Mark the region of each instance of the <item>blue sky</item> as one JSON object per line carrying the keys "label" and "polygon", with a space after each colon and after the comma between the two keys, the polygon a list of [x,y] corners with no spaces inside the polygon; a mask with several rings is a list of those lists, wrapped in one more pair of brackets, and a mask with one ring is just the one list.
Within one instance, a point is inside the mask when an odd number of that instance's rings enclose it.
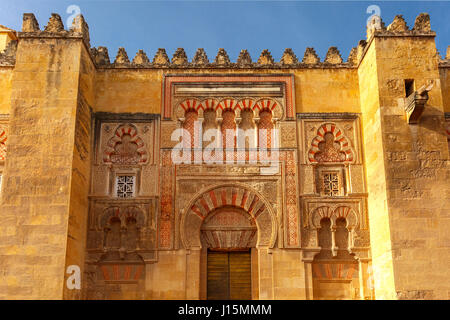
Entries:
{"label": "blue sky", "polygon": [[384,22],[387,26],[397,14],[402,14],[409,27],[413,26],[415,17],[422,12],[428,12],[431,17],[432,30],[437,32],[436,44],[441,55],[445,55],[446,48],[450,43],[450,1],[272,1],[258,0],[236,1],[232,0],[224,1],[211,0],[195,1],[167,0],[163,1],[147,0],[133,1],[117,0],[0,0],[0,23],[14,29],[20,30],[23,12],[33,12],[36,16],[42,29],[53,11],[59,13],[64,22],[72,15],[66,11],[70,5],[77,5],[89,24],[91,41],[92,46],[107,46],[112,60],[116,55],[118,47],[124,46],[131,60],[139,48],[144,50],[151,60],[158,48],[165,48],[170,58],[178,47],[184,47],[190,61],[198,47],[204,47],[211,62],[214,58],[219,48],[225,48],[231,59],[235,61],[241,49],[248,49],[254,61],[263,49],[269,49],[275,59],[279,60],[285,48],[292,48],[298,57],[302,58],[306,47],[314,47],[322,60],[330,46],[337,46],[346,61],[350,50],[361,39],[365,39],[365,23],[370,14],[366,12],[369,5],[378,5]]}

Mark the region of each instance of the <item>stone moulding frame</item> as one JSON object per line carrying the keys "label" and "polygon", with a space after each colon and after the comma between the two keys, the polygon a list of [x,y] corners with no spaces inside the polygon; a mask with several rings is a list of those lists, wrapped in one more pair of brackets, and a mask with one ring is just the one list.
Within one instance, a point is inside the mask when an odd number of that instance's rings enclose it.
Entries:
{"label": "stone moulding frame", "polygon": [[[361,143],[362,139],[361,124],[361,113],[297,113],[296,118],[298,121],[298,140],[304,142],[299,144],[299,152],[301,165],[309,165],[313,166],[322,165],[327,166],[338,165],[338,164],[347,166],[358,165],[362,165],[362,148]],[[347,153],[345,161],[335,162],[322,162],[320,163],[310,160],[311,145],[317,135],[317,129],[314,133],[313,137],[308,137],[307,131],[311,122],[316,126],[320,127],[327,124],[334,124],[343,134],[348,144],[347,151],[353,156],[350,162]],[[352,122],[353,134],[349,134],[345,132],[345,122]]]}
{"label": "stone moulding frame", "polygon": [[[122,123],[142,123],[155,121],[155,125],[159,122],[160,116],[159,114],[129,113],[119,113],[101,112],[97,112],[92,115],[92,132],[94,140],[92,144],[93,164],[101,164],[102,157],[97,152],[99,145],[100,141],[100,137],[101,123],[106,122],[117,123],[118,126]],[[156,146],[153,146],[152,150],[147,150],[148,153],[153,153],[152,161],[147,161],[147,164],[157,162],[155,158],[155,150],[157,150]],[[155,131],[155,133],[159,133],[159,124]],[[155,138],[156,141],[160,140],[158,134]]]}
{"label": "stone moulding frame", "polygon": [[256,75],[238,74],[229,75],[225,74],[181,75],[175,74],[167,74],[169,75],[164,75],[162,89],[162,118],[165,120],[171,120],[173,117],[172,103],[173,95],[173,85],[183,83],[189,84],[196,83],[212,83],[216,84],[225,83],[236,83],[241,85],[256,84],[273,83],[275,82],[284,84],[284,95],[286,103],[286,110],[285,112],[286,118],[293,119],[295,115],[294,100],[295,102],[294,89],[294,76],[291,74]]}
{"label": "stone moulding frame", "polygon": [[341,151],[345,154],[345,160],[338,162],[324,162],[327,163],[349,163],[351,164],[355,162],[355,153],[352,147],[351,143],[348,139],[338,123],[329,121],[321,124],[317,130],[316,135],[309,143],[308,156],[307,158],[309,163],[313,165],[323,164],[316,160],[314,156],[319,152],[319,143],[324,142],[325,140],[325,134],[329,133],[333,134],[334,141],[338,141],[341,147]]}
{"label": "stone moulding frame", "polygon": [[[258,197],[258,202],[261,202],[259,208],[265,208],[260,214],[255,216],[255,211],[251,213],[247,212],[252,211],[236,204],[236,206],[245,210],[250,216],[255,219],[258,232],[258,235],[256,247],[263,248],[261,247],[274,248],[277,238],[277,233],[278,227],[276,215],[269,201],[257,191],[247,185],[240,183],[230,183],[226,184],[216,184],[203,189],[196,193],[183,209],[180,210],[179,217],[180,242],[185,249],[201,248],[200,232],[201,226],[205,218],[209,216],[209,214],[222,206],[215,206],[208,211],[204,217],[202,213],[195,209],[196,202],[201,199],[204,195],[208,195],[213,192],[220,189],[224,190],[226,188],[242,190],[253,196],[252,198]],[[263,225],[260,218],[267,214],[270,220],[271,226]],[[197,219],[196,225],[191,228],[195,230],[189,230],[189,221],[192,217]],[[263,240],[263,228],[270,228],[270,235]],[[192,244],[189,238],[194,240],[195,244]]]}

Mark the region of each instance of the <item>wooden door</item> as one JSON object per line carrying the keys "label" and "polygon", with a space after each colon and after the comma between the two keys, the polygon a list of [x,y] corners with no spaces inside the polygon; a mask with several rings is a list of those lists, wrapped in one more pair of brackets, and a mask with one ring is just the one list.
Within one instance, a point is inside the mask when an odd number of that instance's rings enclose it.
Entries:
{"label": "wooden door", "polygon": [[251,300],[251,257],[249,251],[241,252],[208,251],[207,262],[207,298],[210,300]]}

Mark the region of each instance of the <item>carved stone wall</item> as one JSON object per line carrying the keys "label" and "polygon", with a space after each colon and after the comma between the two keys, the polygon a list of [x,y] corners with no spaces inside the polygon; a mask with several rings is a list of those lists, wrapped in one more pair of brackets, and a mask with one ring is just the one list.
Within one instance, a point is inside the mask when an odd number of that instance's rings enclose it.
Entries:
{"label": "carved stone wall", "polygon": [[153,178],[157,173],[157,156],[155,159],[155,151],[158,145],[157,138],[157,131],[159,127],[155,120],[133,122],[129,120],[120,118],[116,121],[97,119],[95,147],[96,151],[93,166],[93,172],[91,194],[97,196],[115,196],[115,176],[123,174],[131,174],[136,176],[136,196],[157,196],[157,179]]}
{"label": "carved stone wall", "polygon": [[[132,60],[122,46],[111,60],[106,47],[90,48],[89,28],[81,14],[67,30],[60,16],[54,13],[42,29],[33,14],[24,14],[22,31],[5,30],[0,58],[0,172],[2,178],[0,220],[0,298],[93,299],[198,299],[207,296],[204,287],[207,249],[251,249],[253,298],[322,299],[447,299],[449,290],[448,175],[450,140],[450,48],[445,57],[439,57],[428,14],[419,14],[412,29],[400,15],[387,27],[376,15],[367,29],[367,39],[358,42],[345,63],[336,47],[330,47],[323,60],[311,47],[299,59],[291,49],[286,49],[278,63],[267,49],[254,59],[243,49],[234,63],[222,47],[215,57],[208,58],[204,49],[199,49],[191,61],[181,47],[171,57],[160,47],[152,60],[140,49]],[[202,163],[191,140],[187,145],[193,164],[173,163],[172,148],[179,143],[171,139],[175,129],[184,128],[194,137],[196,119],[204,131],[215,128],[219,132],[248,130],[241,164],[235,150],[214,154],[213,160],[233,159],[233,164]],[[250,163],[255,152],[250,145],[252,136],[260,147],[275,141],[270,133],[261,139],[257,133],[262,129],[280,134],[279,152],[272,147],[266,154],[276,155],[273,169],[260,160]],[[83,292],[67,288],[67,266],[81,266]],[[221,139],[238,148],[240,136]]]}
{"label": "carved stone wall", "polygon": [[313,299],[369,299],[373,296],[367,281],[361,283],[360,279],[367,279],[367,270],[370,260],[370,244],[363,165],[362,160],[359,116],[354,114],[299,114],[298,119],[299,149],[301,218],[303,257],[306,264],[311,263]]}
{"label": "carved stone wall", "polygon": [[[276,161],[279,167],[276,174],[279,181],[268,187],[274,192],[262,193],[269,198],[274,198],[271,202],[276,206],[275,210],[279,224],[285,227],[279,230],[279,246],[296,247],[300,245],[299,221],[297,195],[297,176],[296,153],[288,148],[296,148],[295,124],[291,107],[293,100],[290,77],[279,77],[265,76],[257,77],[235,76],[219,76],[215,77],[203,76],[167,76],[165,80],[164,115],[165,119],[161,125],[161,206],[159,244],[161,248],[170,249],[178,246],[178,234],[177,217],[195,191],[216,184],[217,175],[230,182],[245,183],[238,175],[240,171],[253,180],[247,187],[252,188],[262,188],[259,180],[264,181],[264,176],[259,159],[256,165],[248,165],[249,161],[258,153],[250,147],[250,138],[244,139],[244,144],[240,144],[240,137],[226,137],[227,130],[254,130],[255,142],[253,149],[263,144],[270,149],[275,129],[279,129],[279,142],[277,146],[281,148]],[[215,166],[185,165],[176,165],[172,162],[171,149],[178,143],[170,140],[175,128],[185,128],[191,136],[190,146],[194,147],[194,120],[200,123],[201,134],[208,129],[218,129],[223,135],[223,146],[238,148],[232,151],[224,150],[223,154],[213,153],[213,160],[230,160],[235,161],[240,157],[237,152],[240,148],[244,148],[244,161],[247,165],[219,165]],[[193,148],[189,159],[198,164],[203,162],[202,155],[198,156]],[[184,175],[191,176],[190,182],[184,182]],[[266,130],[264,139],[260,138],[261,129]],[[217,172],[215,177],[208,173]],[[266,157],[272,155],[267,152]],[[204,176],[207,171],[209,177]]]}
{"label": "carved stone wall", "polygon": [[157,262],[158,198],[158,153],[154,153],[158,146],[158,123],[157,118],[142,119],[127,115],[111,115],[97,114],[96,119],[94,153],[88,227],[87,244],[85,297],[89,299],[143,299],[145,295],[145,265]]}

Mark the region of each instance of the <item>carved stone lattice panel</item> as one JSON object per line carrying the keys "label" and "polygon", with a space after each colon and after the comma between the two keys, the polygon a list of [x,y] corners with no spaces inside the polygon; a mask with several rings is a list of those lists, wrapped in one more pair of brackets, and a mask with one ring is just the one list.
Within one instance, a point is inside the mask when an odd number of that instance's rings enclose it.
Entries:
{"label": "carved stone lattice panel", "polygon": [[331,171],[335,170],[340,172],[339,191],[337,195],[342,196],[363,196],[366,192],[364,173],[361,154],[361,132],[359,119],[359,115],[355,114],[299,114],[298,117],[299,163],[303,176],[299,181],[301,193],[303,195],[332,195],[328,192],[324,192],[323,176],[322,172]]}
{"label": "carved stone lattice panel", "polygon": [[319,166],[314,168],[315,172],[316,192],[322,196],[334,197],[339,196],[344,196],[346,192],[346,171],[344,166],[338,166]]}

